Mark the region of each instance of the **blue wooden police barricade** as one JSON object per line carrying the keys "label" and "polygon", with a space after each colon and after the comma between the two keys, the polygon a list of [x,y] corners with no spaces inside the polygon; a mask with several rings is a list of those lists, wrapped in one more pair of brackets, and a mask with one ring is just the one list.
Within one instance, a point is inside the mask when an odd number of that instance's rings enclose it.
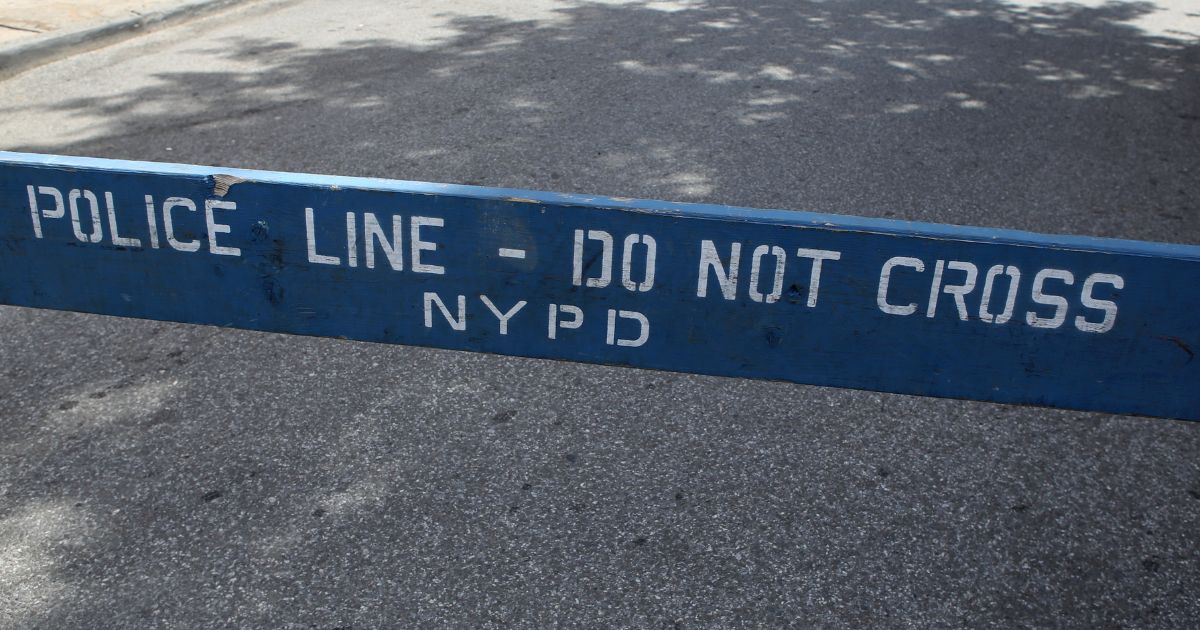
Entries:
{"label": "blue wooden police barricade", "polygon": [[279,332],[893,392],[1200,420],[1200,247],[1065,236],[795,212],[620,199],[477,187],[0,152],[0,303],[22,306]]}

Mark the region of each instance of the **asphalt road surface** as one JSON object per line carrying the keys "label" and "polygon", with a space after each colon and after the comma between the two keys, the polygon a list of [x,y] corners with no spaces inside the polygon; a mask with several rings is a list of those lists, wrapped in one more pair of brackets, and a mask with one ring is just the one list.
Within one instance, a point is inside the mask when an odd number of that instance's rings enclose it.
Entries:
{"label": "asphalt road surface", "polygon": [[[1197,626],[1200,615],[1200,424],[1025,408],[276,335],[4,307],[0,323],[0,626],[64,627],[715,626]],[[0,146],[9,149],[775,207],[1197,244],[1200,238],[1200,45],[1163,24],[1154,3],[1048,3],[981,1],[760,3],[666,0],[646,2],[264,1],[51,64],[0,83]]]}

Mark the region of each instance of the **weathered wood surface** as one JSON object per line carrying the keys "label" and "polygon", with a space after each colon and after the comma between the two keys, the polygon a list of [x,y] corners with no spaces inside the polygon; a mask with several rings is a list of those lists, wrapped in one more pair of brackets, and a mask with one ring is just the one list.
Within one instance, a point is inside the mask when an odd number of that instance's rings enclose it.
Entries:
{"label": "weathered wood surface", "polygon": [[487,188],[0,152],[0,303],[199,324],[915,394],[1200,420],[1200,247],[1074,237],[793,212],[617,199]]}

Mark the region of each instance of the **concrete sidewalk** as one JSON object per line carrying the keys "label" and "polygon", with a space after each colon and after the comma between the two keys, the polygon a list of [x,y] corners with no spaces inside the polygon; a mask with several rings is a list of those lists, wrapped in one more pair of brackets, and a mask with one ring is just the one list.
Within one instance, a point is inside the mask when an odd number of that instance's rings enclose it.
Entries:
{"label": "concrete sidewalk", "polygon": [[130,36],[233,5],[247,0],[7,0],[0,4],[0,79],[63,56],[99,47]]}

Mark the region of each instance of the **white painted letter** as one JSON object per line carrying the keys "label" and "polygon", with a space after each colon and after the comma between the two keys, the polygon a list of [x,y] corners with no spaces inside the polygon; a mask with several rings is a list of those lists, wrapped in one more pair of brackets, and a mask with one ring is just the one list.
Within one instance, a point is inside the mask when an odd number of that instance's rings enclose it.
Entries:
{"label": "white painted letter", "polygon": [[423,301],[424,311],[424,323],[427,328],[432,328],[433,324],[432,306],[435,302],[445,318],[453,330],[462,331],[466,330],[466,297],[460,294],[457,299],[458,314],[457,318],[452,316],[445,304],[437,294],[433,292],[425,292]]}
{"label": "white painted letter", "polygon": [[711,268],[717,278],[722,294],[726,300],[734,300],[736,296],[740,260],[741,242],[734,242],[731,246],[730,263],[728,273],[717,252],[712,240],[703,240],[701,244],[701,253],[699,265],[697,292],[697,297],[707,297],[708,271]]}
{"label": "white painted letter", "polygon": [[[69,194],[69,206],[74,234],[82,242],[99,243],[103,236],[98,198],[89,190],[72,189]],[[83,233],[79,214],[78,201],[81,196],[88,201],[91,210],[93,227],[91,234],[87,236]]]}
{"label": "white painted letter", "polygon": [[437,243],[421,240],[420,228],[424,226],[444,227],[444,219],[436,217],[429,217],[413,216],[410,220],[410,248],[411,268],[413,272],[439,274],[445,274],[444,266],[424,263],[421,260],[421,251],[437,251]]}
{"label": "white painted letter", "polygon": [[217,255],[240,256],[240,248],[234,247],[220,246],[217,242],[217,234],[230,234],[230,226],[215,222],[214,209],[229,210],[236,210],[236,202],[207,199],[205,203],[205,210],[209,244],[211,253]]}
{"label": "white painted letter", "polygon": [[813,260],[807,299],[807,306],[811,308],[816,306],[818,298],[818,294],[820,283],[820,277],[822,269],[822,264],[824,260],[840,260],[842,254],[838,251],[822,250],[801,248],[796,251],[798,256],[804,258],[809,258]]}
{"label": "white painted letter", "polygon": [[[41,217],[50,218],[62,218],[65,213],[65,208],[62,195],[57,188],[46,186],[40,186],[35,190],[32,185],[28,185],[27,190],[33,227],[36,238],[42,238]],[[56,206],[51,210],[39,210],[36,194],[43,194],[53,196]]]}
{"label": "white painted letter", "polygon": [[[324,255],[316,253],[316,248],[314,222],[314,213],[313,208],[305,208],[307,251],[308,262],[316,264],[335,265],[340,265],[340,258],[336,256]],[[168,226],[168,235],[170,229]]]}
{"label": "white painted letter", "polygon": [[1104,333],[1112,329],[1115,324],[1117,309],[1115,302],[1108,300],[1097,300],[1092,295],[1094,284],[1101,283],[1109,284],[1118,290],[1123,289],[1124,283],[1123,278],[1119,275],[1103,273],[1096,273],[1091,275],[1086,279],[1082,290],[1081,301],[1084,307],[1104,311],[1104,319],[1098,323],[1088,322],[1082,314],[1075,318],[1075,326],[1080,330],[1085,332]]}
{"label": "white painted letter", "polygon": [[[586,278],[586,286],[590,287],[601,288],[608,286],[611,281],[611,272],[613,257],[613,238],[609,233],[601,230],[588,230],[586,234],[588,240],[597,240],[602,242],[601,274],[598,278]],[[574,233],[573,286],[579,286],[584,283],[583,275],[584,267],[583,261],[584,249],[584,230],[577,229]]]}
{"label": "white painted letter", "polygon": [[348,262],[348,266],[352,268],[357,267],[357,231],[356,218],[354,212],[347,212],[345,216],[346,224],[346,233]]}
{"label": "white painted letter", "polygon": [[374,244],[378,243],[382,249],[392,269],[398,271],[403,270],[402,249],[402,217],[398,215],[392,215],[392,241],[389,243],[374,213],[366,212],[363,221],[364,229],[365,263],[368,268],[374,268],[375,262]]}
{"label": "white painted letter", "polygon": [[[645,344],[648,339],[649,333],[649,324],[647,318],[639,312],[609,309],[608,311],[607,332],[607,344],[628,347],[637,347]],[[617,317],[628,319],[632,319],[639,322],[640,328],[639,336],[635,339],[631,340],[623,339],[617,339],[615,330]]]}
{"label": "white painted letter", "polygon": [[[750,299],[756,302],[776,303],[782,295],[784,276],[786,265],[786,252],[781,246],[774,246],[760,245],[753,250],[748,292]],[[775,271],[771,290],[765,297],[759,290],[761,264],[762,258],[769,253],[775,258]]]}
{"label": "white painted letter", "polygon": [[[581,309],[572,305],[563,305],[549,304],[549,312],[548,339],[556,339],[557,328],[570,329],[578,329],[582,325],[584,316]],[[562,313],[570,313],[573,318],[571,321],[560,321],[558,317],[558,312],[561,308]]]}
{"label": "white painted letter", "polygon": [[119,235],[115,213],[113,196],[111,192],[104,192],[107,209],[108,221],[113,242],[115,246],[130,247],[141,247],[141,240],[134,238],[126,238]]}
{"label": "white painted letter", "polygon": [[156,211],[154,199],[151,195],[144,195],[146,214],[149,230],[151,247],[156,249],[160,247],[156,217]]}
{"label": "white painted letter", "polygon": [[186,207],[189,211],[196,212],[196,205],[189,199],[176,197],[172,197],[165,200],[163,204],[163,218],[164,230],[168,243],[175,249],[179,251],[192,252],[198,251],[200,247],[199,239],[186,242],[181,242],[175,238],[173,217],[172,210],[178,206]]}
{"label": "white painted letter", "polygon": [[[647,292],[653,287],[655,275],[656,255],[656,242],[654,238],[648,235],[631,234],[625,238],[622,262],[622,283],[625,288],[631,291]],[[640,241],[647,249],[645,261],[646,267],[643,281],[635,284],[631,278],[631,260],[633,246]]]}
{"label": "white painted letter", "polygon": [[941,290],[942,278],[944,270],[944,260],[938,259],[935,264],[935,266],[927,308],[926,316],[930,318],[934,317],[936,310],[939,295]]}
{"label": "white painted letter", "polygon": [[[983,289],[979,312],[980,319],[985,322],[997,324],[1003,324],[1010,320],[1013,313],[1021,275],[1019,269],[1014,266],[994,265],[987,272]],[[990,299],[993,289],[994,279],[1003,272],[1009,276],[1009,287],[1005,304],[1004,311],[998,315],[994,315],[989,312]]]}
{"label": "white painted letter", "polygon": [[1068,309],[1068,302],[1064,297],[1053,295],[1048,295],[1043,292],[1043,286],[1046,279],[1051,278],[1061,280],[1067,285],[1072,285],[1074,281],[1073,275],[1070,271],[1055,269],[1043,269],[1037,273],[1033,282],[1032,299],[1039,304],[1055,306],[1055,315],[1050,318],[1040,318],[1035,311],[1027,311],[1026,320],[1031,327],[1057,329],[1065,320]]}
{"label": "white painted letter", "polygon": [[506,312],[502,314],[489,298],[485,295],[480,295],[480,299],[499,320],[499,333],[506,336],[508,328],[508,321],[528,303],[524,300],[520,301]]}
{"label": "white painted letter", "polygon": [[877,305],[885,313],[900,315],[911,315],[917,311],[917,303],[910,303],[906,305],[891,305],[887,300],[891,272],[893,268],[899,266],[912,268],[919,272],[924,272],[925,264],[917,258],[897,256],[887,260],[882,267],[877,294]]}
{"label": "white painted letter", "polygon": [[973,263],[958,261],[950,261],[945,265],[948,269],[958,271],[966,271],[966,277],[961,285],[947,284],[941,287],[941,291],[936,290],[941,286],[943,261],[938,259],[935,270],[934,282],[927,311],[927,317],[934,317],[941,292],[953,296],[960,319],[965,321],[970,317],[965,301],[965,296],[971,292],[975,287],[978,272],[976,267]]}
{"label": "white painted letter", "polygon": [[[43,238],[41,227],[40,214],[35,190],[32,185],[27,185],[27,193],[33,229],[36,238],[40,239]],[[61,206],[61,194],[57,199]]]}

